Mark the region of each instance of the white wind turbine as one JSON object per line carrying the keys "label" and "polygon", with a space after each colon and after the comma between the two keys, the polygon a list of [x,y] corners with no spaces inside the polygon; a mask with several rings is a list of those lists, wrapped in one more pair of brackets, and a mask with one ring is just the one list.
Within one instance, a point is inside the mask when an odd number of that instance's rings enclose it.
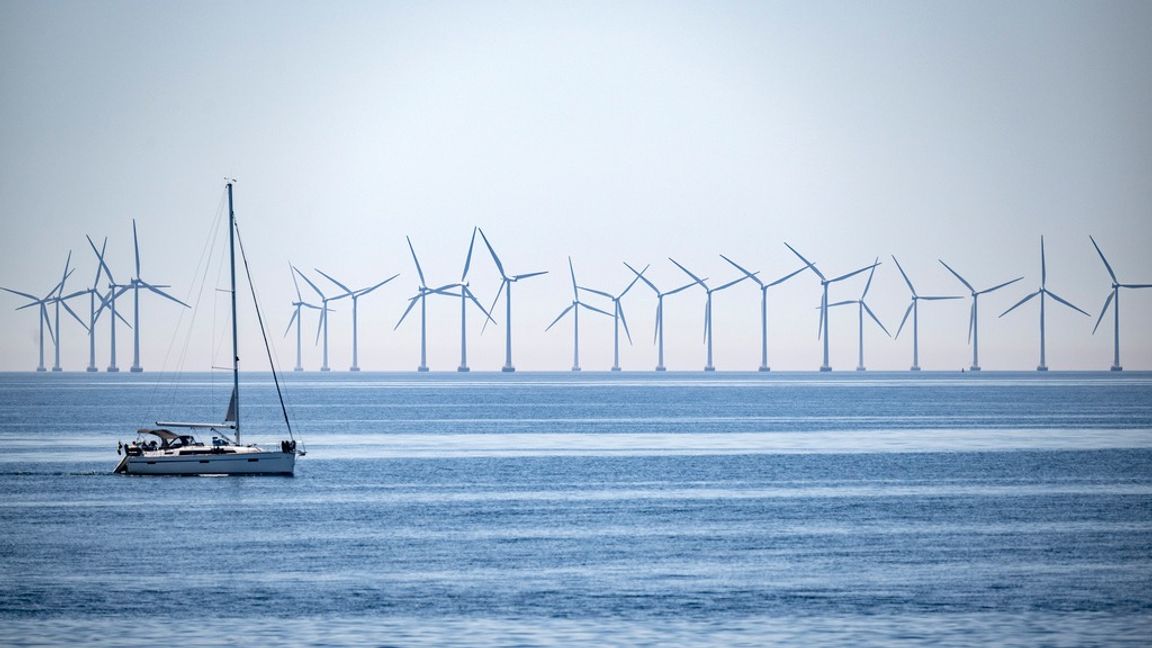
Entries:
{"label": "white wind turbine", "polygon": [[417,372],[425,372],[429,371],[427,364],[426,327],[426,300],[429,295],[436,294],[449,294],[443,292],[457,284],[448,284],[435,288],[428,287],[419,262],[410,238],[405,236],[419,277],[419,285],[417,294],[410,298],[408,306],[394,328],[396,330],[412,310],[416,304],[420,304],[421,323],[420,328],[420,363]]}
{"label": "white wind turbine", "polygon": [[[443,287],[432,292],[460,298],[461,325],[461,362],[457,369],[458,372],[466,372],[470,371],[467,361],[467,305],[470,300],[486,317],[485,328],[488,322],[495,323],[490,314],[480,303],[470,289],[467,280],[477,232],[478,228],[474,227],[471,238],[462,275],[460,281],[447,287]],[[452,293],[448,288],[458,288],[460,293]]]}
{"label": "white wind turbine", "polygon": [[73,271],[69,269],[70,263],[71,251],[69,251],[61,282],[58,285],[55,296],[50,299],[55,307],[54,312],[55,324],[54,347],[54,364],[52,368],[53,373],[62,371],[60,360],[60,352],[62,332],[60,324],[60,310],[61,306],[90,334],[90,329],[68,305],[67,300],[86,294],[86,290],[63,296],[63,287]]}
{"label": "white wind turbine", "polygon": [[0,287],[0,289],[27,299],[29,303],[15,309],[20,310],[37,306],[39,314],[39,358],[36,372],[46,372],[44,361],[44,331],[46,326],[54,345],[57,338],[47,311],[47,305],[53,303],[58,294],[62,290],[63,282],[59,282],[43,297],[38,297],[32,294],[7,288]]}
{"label": "white wind turbine", "polygon": [[573,366],[571,370],[577,372],[581,370],[579,362],[579,307],[611,317],[612,315],[600,309],[580,301],[577,282],[575,277],[571,257],[568,258],[573,294],[573,300],[552,322],[544,331],[549,330],[566,315],[570,312],[573,314],[574,328]]}
{"label": "white wind turbine", "polygon": [[[505,363],[501,370],[505,372],[514,372],[515,368],[512,361],[512,286],[521,280],[545,274],[548,271],[541,271],[507,276],[501,261],[486,237],[482,229],[478,230],[501,276],[501,284],[489,310],[490,311],[494,309],[502,293],[504,293],[506,306],[506,318]],[[490,319],[485,321],[485,328]]]}
{"label": "white wind turbine", "polygon": [[918,305],[920,300],[932,301],[963,299],[959,296],[925,296],[919,295],[905,272],[893,254],[892,259],[896,264],[911,293],[911,301],[902,319],[896,335],[898,338],[909,316],[912,315],[913,327],[913,363],[909,370],[913,371],[921,371],[918,361]]}
{"label": "white wind turbine", "polygon": [[866,296],[870,288],[876,266],[880,263],[877,258],[868,275],[868,279],[859,299],[842,301],[830,304],[829,308],[844,305],[854,304],[858,306],[858,362],[857,371],[865,371],[864,352],[864,318],[865,312],[890,338],[891,335],[865,301]]}
{"label": "white wind turbine", "polygon": [[823,337],[823,363],[819,369],[822,372],[832,371],[829,362],[829,340],[828,297],[830,285],[847,279],[855,275],[871,269],[880,264],[877,262],[845,274],[829,279],[819,270],[815,264],[808,260],[785,241],[784,244],[810,269],[819,277],[822,288],[822,295],[820,307],[820,322],[818,330],[818,337]]}
{"label": "white wind turbine", "polygon": [[[654,371],[665,371],[664,358],[663,310],[664,298],[683,291],[696,285],[695,280],[672,290],[662,292],[640,272],[625,262],[627,267],[657,295],[657,304],[655,318],[654,342],[658,344],[658,363]],[[649,268],[646,266],[645,271]]]}
{"label": "white wind turbine", "polygon": [[140,276],[140,255],[135,218],[133,220],[133,237],[135,257],[135,275],[130,281],[130,286],[133,291],[134,303],[134,318],[132,327],[134,335],[134,355],[133,364],[130,369],[131,372],[139,372],[143,371],[140,361],[140,324],[139,319],[140,289],[144,288],[154,293],[188,308],[188,304],[159,289],[166,286],[156,285],[143,281]]}
{"label": "white wind turbine", "polygon": [[360,371],[358,364],[358,298],[368,294],[398,277],[398,273],[374,285],[364,288],[353,290],[318,268],[313,269],[346,292],[331,298],[332,301],[348,298],[352,299],[352,364],[349,371],[354,372]]}
{"label": "white wind turbine", "polygon": [[781,284],[809,268],[810,264],[802,267],[772,282],[765,282],[758,278],[758,272],[751,272],[724,255],[719,255],[726,261],[742,272],[750,279],[758,285],[761,293],[761,340],[762,344],[761,361],[758,370],[762,372],[770,371],[768,364],[767,318],[767,292],[769,288]]}
{"label": "white wind turbine", "polygon": [[1122,371],[1120,360],[1120,335],[1119,312],[1120,288],[1133,289],[1152,288],[1152,284],[1123,284],[1119,283],[1115,273],[1092,236],[1089,237],[1107,270],[1112,282],[1112,288],[1106,300],[1093,330],[1094,335],[1110,305],[1114,306],[1113,312],[1114,316],[1114,360],[1110,371]]}
{"label": "white wind turbine", "polygon": [[731,287],[747,279],[747,275],[743,274],[738,278],[714,288],[708,287],[706,278],[700,278],[669,256],[670,261],[691,278],[706,292],[706,298],[703,335],[707,350],[704,371],[714,371],[713,358],[712,312],[713,294]]}
{"label": "white wind turbine", "polygon": [[1041,235],[1041,256],[1042,268],[1041,283],[1038,290],[1026,296],[999,316],[1002,317],[1035,297],[1040,295],[1040,361],[1036,371],[1047,371],[1045,340],[1045,298],[1050,297],[1058,302],[1083,314],[1090,317],[1090,314],[1053,293],[1046,288],[1046,259],[1044,249],[1044,239]]}
{"label": "white wind turbine", "polygon": [[970,292],[972,299],[969,319],[970,323],[968,337],[969,342],[973,347],[973,357],[970,371],[982,371],[979,362],[979,353],[978,300],[979,296],[993,292],[1023,279],[1023,277],[1018,277],[1014,279],[983,290],[977,290],[957,272],[941,259],[940,263],[960,281]]}
{"label": "white wind turbine", "polygon": [[[104,260],[107,242],[106,236],[99,251],[90,236],[85,236],[98,260],[98,266],[96,276],[91,287],[71,294],[63,299],[68,299],[88,294],[90,303],[89,318],[87,327],[89,338],[89,364],[85,371],[89,372],[97,372],[95,342],[96,324],[103,310],[104,295],[100,290],[101,275],[107,273],[111,281],[111,275]],[[112,327],[116,326],[114,320],[118,318],[127,325],[129,323],[118,313],[114,313]],[[96,307],[99,301],[101,307]]]}
{"label": "white wind turbine", "polygon": [[320,307],[314,305],[303,300],[296,277],[298,271],[290,264],[290,274],[292,278],[296,294],[296,301],[292,302],[293,308],[293,314],[289,322],[285,332],[285,337],[291,329],[295,322],[296,327],[296,362],[294,367],[294,371],[303,371],[301,359],[302,321],[302,308],[308,308],[320,311]]}
{"label": "white wind turbine", "polygon": [[322,303],[320,309],[320,313],[316,338],[316,343],[320,342],[321,334],[323,338],[322,363],[320,371],[325,372],[330,371],[328,360],[328,313],[333,311],[328,306],[328,302],[334,298],[326,296],[321,289],[297,268],[291,266],[296,273],[301,278],[320,296]]}
{"label": "white wind turbine", "polygon": [[614,306],[613,316],[614,320],[614,361],[610,371],[621,371],[619,348],[619,332],[620,326],[622,322],[629,344],[633,344],[622,305],[621,300],[641,278],[650,266],[646,266],[620,293],[615,295],[602,291],[582,286],[578,288],[605,297],[612,301]]}

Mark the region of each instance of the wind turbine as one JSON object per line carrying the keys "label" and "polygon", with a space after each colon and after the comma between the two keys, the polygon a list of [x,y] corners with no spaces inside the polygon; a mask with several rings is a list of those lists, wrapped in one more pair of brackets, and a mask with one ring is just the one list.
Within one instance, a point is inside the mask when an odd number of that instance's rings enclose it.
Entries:
{"label": "wind turbine", "polygon": [[819,277],[822,288],[822,296],[820,308],[820,323],[818,331],[818,337],[823,336],[823,363],[819,369],[822,373],[832,371],[829,363],[828,298],[829,286],[834,283],[842,281],[877,266],[879,261],[872,264],[842,275],[829,279],[817,268],[815,264],[808,260],[785,241],[785,246],[794,253],[800,260],[806,264],[806,268],[810,269]]}
{"label": "wind turbine", "polygon": [[708,286],[705,279],[700,278],[669,256],[670,261],[691,278],[702,288],[706,291],[706,299],[704,319],[704,336],[707,349],[707,359],[704,371],[708,372],[715,371],[713,363],[712,310],[713,298],[713,293],[726,289],[746,280],[748,276],[743,274],[738,278],[714,288]]}
{"label": "wind turbine", "polygon": [[921,369],[918,363],[918,304],[920,300],[932,301],[961,299],[961,296],[922,296],[917,293],[910,280],[893,254],[892,258],[911,292],[911,301],[902,319],[896,335],[898,338],[909,316],[912,315],[913,325],[913,363],[909,370],[913,371],[920,371]]}
{"label": "wind turbine", "polygon": [[1152,288],[1152,284],[1120,284],[1113,270],[1095,240],[1090,236],[1092,243],[1105,266],[1112,281],[1112,289],[1105,302],[1093,331],[1095,333],[1110,305],[1114,305],[1114,360],[1110,371],[1123,371],[1120,362],[1120,349],[1119,306],[1120,288],[1134,289],[1147,288]]}
{"label": "wind turbine", "polygon": [[419,277],[419,285],[417,294],[409,299],[409,304],[394,328],[396,330],[412,310],[416,304],[420,304],[421,321],[420,336],[420,364],[417,370],[421,372],[428,372],[426,349],[426,298],[432,294],[452,294],[443,292],[457,284],[448,284],[435,288],[428,287],[410,238],[405,236]]}
{"label": "wind turbine", "polygon": [[658,345],[658,363],[655,370],[661,372],[666,370],[664,363],[663,307],[664,298],[683,291],[696,285],[695,281],[691,282],[672,290],[662,293],[653,283],[643,276],[643,272],[637,270],[625,262],[626,266],[642,281],[653,290],[657,297],[657,305],[655,319],[655,327],[654,340]]}
{"label": "wind turbine", "polygon": [[1014,279],[983,290],[977,290],[956,271],[941,259],[940,263],[960,281],[970,292],[972,299],[970,311],[970,322],[968,338],[973,347],[973,357],[970,371],[980,371],[978,347],[979,340],[978,327],[978,296],[993,292],[1023,279],[1023,277],[1018,277]]}
{"label": "wind turbine", "polygon": [[856,304],[858,308],[858,362],[857,371],[865,371],[864,354],[864,316],[866,312],[876,324],[891,338],[891,335],[865,301],[866,296],[869,290],[876,266],[879,262],[878,258],[869,272],[868,279],[859,299],[837,302],[829,305],[830,308],[843,305]]}
{"label": "wind turbine", "polygon": [[320,307],[314,305],[303,300],[300,291],[296,275],[298,271],[290,264],[290,272],[293,281],[296,294],[296,301],[292,302],[294,310],[285,332],[285,337],[292,328],[294,322],[296,325],[296,360],[294,371],[303,371],[301,360],[301,348],[302,308],[308,308],[320,311]]}
{"label": "wind turbine", "polygon": [[319,371],[326,372],[330,371],[328,360],[328,313],[333,311],[327,305],[333,298],[326,296],[321,289],[297,268],[293,266],[289,266],[321,297],[322,304],[320,308],[320,314],[316,338],[316,342],[319,342],[322,333],[323,339],[322,366]]}
{"label": "wind turbine", "polygon": [[[470,371],[467,361],[467,346],[466,323],[467,303],[470,301],[486,315],[485,327],[490,320],[494,323],[489,312],[483,307],[469,288],[467,277],[469,270],[478,228],[474,227],[469,246],[463,271],[459,282],[448,287],[459,288],[459,293],[461,312],[461,362],[457,369],[458,372],[466,372]],[[453,296],[458,294],[449,292],[445,286],[432,292]]]}
{"label": "wind turbine", "polygon": [[[90,358],[86,372],[94,372],[99,371],[95,364],[95,346],[96,324],[103,310],[104,302],[104,297],[100,290],[100,283],[102,275],[107,273],[111,280],[111,274],[104,260],[107,242],[106,236],[101,247],[98,251],[92,237],[85,235],[98,261],[98,266],[96,276],[91,287],[64,297],[65,300],[87,294],[90,301],[89,321],[87,326],[89,337],[89,346]],[[118,318],[127,325],[127,321],[116,312],[113,318]],[[101,307],[96,306],[98,300]]]}
{"label": "wind turbine", "polygon": [[58,292],[62,290],[62,283],[58,283],[43,297],[38,297],[32,294],[7,288],[0,288],[5,291],[29,299],[29,303],[19,307],[15,310],[21,310],[35,306],[39,306],[39,359],[36,371],[41,372],[47,371],[44,364],[44,330],[47,325],[49,335],[55,344],[57,338],[47,311],[47,305],[52,303]]}
{"label": "wind turbine", "polygon": [[774,281],[766,283],[757,277],[758,272],[751,272],[724,255],[720,255],[723,259],[743,273],[759,286],[761,294],[761,339],[762,345],[761,362],[758,370],[762,372],[771,371],[768,365],[767,336],[767,293],[768,289],[784,282],[802,272],[811,265],[806,265],[797,270]]}
{"label": "wind turbine", "polygon": [[1044,247],[1044,239],[1041,235],[1041,256],[1042,268],[1041,283],[1038,290],[1026,296],[999,316],[1002,317],[1035,297],[1040,295],[1040,361],[1036,371],[1047,371],[1045,341],[1045,297],[1050,297],[1058,302],[1083,314],[1090,317],[1090,314],[1053,293],[1046,288],[1046,261]]}
{"label": "wind turbine", "polygon": [[353,290],[318,268],[314,268],[316,272],[320,274],[345,291],[344,293],[336,296],[330,300],[334,301],[345,298],[351,298],[352,302],[352,365],[348,371],[356,372],[360,371],[358,364],[358,330],[357,307],[359,298],[379,288],[397,277],[398,273],[374,285],[364,288]]}
{"label": "wind turbine", "polygon": [[140,256],[136,224],[133,218],[133,237],[135,257],[135,275],[129,282],[134,294],[134,318],[132,327],[134,335],[134,359],[130,371],[135,373],[143,371],[140,360],[139,292],[142,287],[154,293],[188,308],[189,305],[161,290],[159,286],[143,281],[140,276]]}
{"label": "wind turbine", "polygon": [[121,371],[117,365],[116,328],[116,319],[121,320],[127,326],[132,327],[116,309],[116,299],[132,287],[131,283],[127,284],[120,284],[116,282],[108,265],[102,255],[98,255],[101,266],[108,278],[108,291],[96,313],[97,319],[105,308],[109,308],[112,315],[109,326],[110,332],[110,364],[105,370],[110,373],[115,373]]}
{"label": "wind turbine", "polygon": [[573,302],[559,314],[545,330],[547,332],[569,312],[573,313],[574,327],[574,357],[572,371],[577,372],[581,370],[579,363],[579,307],[611,317],[612,315],[600,309],[582,302],[579,298],[578,288],[571,259],[569,256],[568,261],[570,272],[573,294]]}
{"label": "wind turbine", "polygon": [[[515,368],[512,362],[512,285],[521,280],[545,274],[548,271],[542,271],[513,275],[507,275],[501,262],[490,243],[481,229],[478,230],[501,276],[501,284],[489,310],[490,311],[494,309],[502,293],[506,291],[505,297],[506,305],[506,353],[505,364],[500,371],[507,372],[514,372]],[[485,320],[485,328],[490,320]]]}
{"label": "wind turbine", "polygon": [[646,266],[619,294],[615,295],[595,289],[579,286],[579,289],[606,297],[612,301],[614,306],[613,316],[614,320],[614,361],[611,371],[621,371],[619,359],[619,325],[623,321],[624,329],[630,345],[632,341],[622,306],[621,300],[641,278],[642,274],[648,270],[649,266]]}
{"label": "wind turbine", "polygon": [[63,371],[60,362],[60,351],[62,332],[60,324],[60,311],[61,305],[87,332],[91,331],[65,301],[81,295],[86,291],[82,291],[64,296],[63,292],[64,286],[74,270],[70,270],[70,263],[71,251],[69,251],[61,281],[56,289],[55,295],[49,299],[54,305],[54,323],[55,327],[54,344],[54,363],[51,371],[56,372]]}

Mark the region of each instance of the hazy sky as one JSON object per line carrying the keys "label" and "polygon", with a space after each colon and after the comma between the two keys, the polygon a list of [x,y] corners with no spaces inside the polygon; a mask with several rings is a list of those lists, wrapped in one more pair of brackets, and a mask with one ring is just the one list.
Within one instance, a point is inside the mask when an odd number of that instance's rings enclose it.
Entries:
{"label": "hazy sky", "polygon": [[[1037,362],[1038,310],[1033,302],[1000,320],[996,315],[1039,284],[1039,236],[1047,235],[1050,289],[1092,313],[1091,319],[1054,305],[1049,309],[1048,361],[1053,368],[1107,368],[1111,360],[1111,326],[1090,335],[1110,282],[1087,237],[1095,235],[1124,282],[1152,282],[1152,3],[1144,2],[651,2],[337,2],[0,2],[0,286],[45,293],[57,282],[69,249],[78,268],[67,287],[78,290],[93,280],[96,264],[83,236],[109,237],[109,258],[119,281],[131,275],[131,218],[139,222],[144,277],[187,299],[220,201],[224,175],[238,176],[237,210],[280,363],[290,369],[295,345],[283,335],[293,297],[287,262],[326,271],[358,288],[400,271],[402,277],[360,302],[360,365],[366,369],[412,369],[418,364],[418,320],[392,330],[418,281],[403,237],[410,234],[431,283],[458,280],[473,224],[484,227],[511,272],[551,271],[516,288],[516,365],[521,369],[565,369],[571,365],[571,326],[543,329],[571,299],[565,257],[572,255],[580,283],[615,292],[632,278],[620,261],[645,266],[661,288],[684,280],[668,256],[719,283],[735,277],[720,252],[773,278],[798,266],[782,243],[786,239],[832,275],[881,259],[869,302],[894,333],[909,295],[889,255],[896,254],[922,293],[965,294],[936,260],[942,257],[981,288],[1024,274],[1026,280],[982,300],[982,364],[988,369],[1033,368]],[[147,370],[224,364],[221,277],[213,264],[185,352],[189,312],[155,297],[142,301],[143,364]],[[819,283],[803,275],[770,292],[770,362],[775,369],[816,369]],[[716,365],[721,369],[755,369],[759,359],[759,292],[746,283],[715,296]],[[953,370],[970,362],[966,302],[927,303],[921,310],[921,366]],[[667,364],[671,370],[704,366],[702,290],[671,296],[666,307]],[[0,371],[35,368],[37,316],[6,292],[0,298]],[[1152,367],[1152,289],[1123,294],[1123,362],[1129,369]],[[636,343],[622,352],[625,369],[652,369],[654,297],[640,287],[624,301]],[[430,301],[430,366],[452,371],[459,362],[458,303]],[[582,318],[582,365],[591,371],[611,365],[611,321],[591,314]],[[905,369],[911,362],[911,336],[892,341],[872,326],[865,337],[872,369]],[[831,319],[833,367],[855,367],[856,312],[841,308]],[[468,360],[475,370],[498,370],[503,358],[503,327],[480,334],[474,315]],[[339,371],[350,365],[350,310],[344,302],[331,317],[331,366]],[[63,323],[64,369],[83,370],[88,342],[79,324]],[[471,286],[487,305],[495,294],[495,270],[486,257],[476,257]],[[263,368],[255,330],[245,327],[244,367]],[[319,367],[314,317],[309,316],[304,365]],[[832,300],[855,298],[864,284],[860,277],[835,287]],[[107,319],[98,326],[98,367],[108,365]],[[119,330],[119,366],[131,365],[130,330]]]}

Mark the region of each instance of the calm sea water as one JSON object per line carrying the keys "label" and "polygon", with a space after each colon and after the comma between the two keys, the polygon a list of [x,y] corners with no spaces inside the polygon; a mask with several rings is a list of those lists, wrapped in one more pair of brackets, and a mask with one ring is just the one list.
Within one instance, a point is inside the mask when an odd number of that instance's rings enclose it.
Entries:
{"label": "calm sea water", "polygon": [[[789,644],[1149,645],[1152,641],[1152,374],[832,374],[579,374],[289,375],[285,386],[297,431],[308,450],[294,477],[157,478],[113,475],[117,442],[159,419],[220,420],[228,399],[228,375],[173,376],[0,374],[0,644],[249,644],[738,645]],[[249,440],[274,445],[283,436],[269,376],[246,376],[241,409]]]}

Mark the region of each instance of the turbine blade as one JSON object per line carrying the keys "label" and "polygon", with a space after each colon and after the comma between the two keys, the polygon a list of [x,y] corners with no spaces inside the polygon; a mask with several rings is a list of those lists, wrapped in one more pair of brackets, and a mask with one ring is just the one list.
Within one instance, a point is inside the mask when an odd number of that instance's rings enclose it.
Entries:
{"label": "turbine blade", "polygon": [[632,345],[633,343],[630,333],[629,327],[627,322],[622,304],[618,300],[616,303],[616,308],[619,314],[620,318],[625,330],[629,345]]}
{"label": "turbine blade", "polygon": [[1110,291],[1104,304],[1097,321],[1093,329],[1093,334],[1095,334],[1114,297],[1116,292]]}
{"label": "turbine blade", "polygon": [[971,344],[972,340],[973,331],[975,326],[976,316],[976,303],[974,299],[970,309],[968,336],[967,344]]}
{"label": "turbine blade", "polygon": [[1090,314],[1080,308],[1076,306],[1052,292],[1045,289],[1045,293],[1057,301],[1085,315],[1090,317]]}
{"label": "turbine blade", "polygon": [[822,339],[825,323],[827,316],[827,309],[826,302],[822,301],[819,307],[818,339]]}
{"label": "turbine blade", "polygon": [[285,338],[291,329],[293,324],[297,319],[299,315],[299,307],[293,310],[292,318],[291,317],[284,334]]}
{"label": "turbine blade", "polygon": [[320,335],[322,331],[328,310],[325,303],[325,307],[321,311],[320,316],[318,319],[318,325],[314,345],[318,343],[320,339]]}
{"label": "turbine blade", "polygon": [[788,243],[784,242],[785,246],[795,254],[799,259],[805,263],[807,268],[810,268],[823,282],[826,278],[812,262],[807,259]]}
{"label": "turbine blade", "polygon": [[570,274],[573,291],[574,299],[578,300],[578,294],[577,283],[574,274],[574,270],[572,260],[570,256],[568,258],[568,263],[570,270]]}
{"label": "turbine blade", "polygon": [[862,306],[875,323],[885,332],[888,337],[891,337],[891,334],[886,328],[875,314],[866,303],[861,302]]}
{"label": "turbine blade", "polygon": [[1016,282],[1020,281],[1024,278],[1022,276],[1014,279],[997,285],[991,288],[986,289],[981,291],[977,291],[976,294],[979,295],[990,293],[1012,284]]}
{"label": "turbine blade", "polygon": [[701,278],[694,274],[682,265],[670,257],[668,257],[670,261],[690,277],[697,283],[703,287],[707,290],[707,286]]}
{"label": "turbine blade", "polygon": [[7,288],[0,287],[0,289],[10,293],[18,295],[34,301],[35,302],[39,302],[40,298],[36,296],[26,293]]}
{"label": "turbine blade", "polygon": [[473,292],[466,286],[461,286],[462,292],[465,297],[485,314],[487,321],[491,321],[493,324],[497,324],[489,312],[482,305],[476,298]]}
{"label": "turbine blade", "polygon": [[545,330],[546,333],[549,330],[562,318],[570,311],[576,306],[576,302],[573,302],[560,313],[548,326]]}
{"label": "turbine blade", "polygon": [[[498,291],[489,309],[489,312],[493,310],[498,302],[500,297],[506,286],[509,282],[511,280],[507,278],[503,278],[499,286]],[[485,330],[491,318],[485,320],[482,328],[481,335]]]}
{"label": "turbine blade", "polygon": [[460,281],[464,283],[470,268],[470,264],[474,248],[475,241],[478,228],[474,227],[471,238],[462,275]]}
{"label": "turbine blade", "polygon": [[[477,228],[481,236],[482,240],[487,248],[500,274],[503,279],[510,279],[505,273],[502,263],[487,238],[482,229]],[[533,276],[533,274],[521,275],[513,278],[516,279],[524,278],[528,276]],[[541,273],[533,273],[536,274],[543,274]]]}
{"label": "turbine blade", "polygon": [[1145,288],[1152,288],[1152,284],[1119,284],[1122,288],[1140,289]]}
{"label": "turbine blade", "polygon": [[526,273],[513,276],[511,280],[517,281],[537,276],[548,274],[548,271],[538,271],[536,272]]}
{"label": "turbine blade", "polygon": [[1092,236],[1090,234],[1090,240],[1105,266],[1114,284],[1115,283],[1119,283],[1113,269],[1103,254],[1099,246]]}
{"label": "turbine blade", "polygon": [[142,282],[141,283],[143,286],[152,292],[183,306],[190,309],[190,306],[184,302],[174,297],[152,285]]}
{"label": "turbine blade", "polygon": [[298,282],[296,276],[296,271],[293,265],[289,261],[290,269],[290,275],[292,279],[297,297],[297,301],[302,301],[302,297],[300,291]]}
{"label": "turbine blade", "polygon": [[901,275],[910,289],[912,295],[916,297],[916,292],[910,280],[900,264],[894,255],[892,255],[893,260],[896,264]]}
{"label": "turbine blade", "polygon": [[662,300],[659,300],[657,306],[655,321],[653,343],[655,344],[658,338],[659,333],[662,320]]}
{"label": "turbine blade", "polygon": [[352,289],[351,289],[328,274],[319,269],[314,267],[314,271],[315,271],[329,280],[340,288],[344,290],[346,294],[351,294],[353,293]]}
{"label": "turbine blade", "polygon": [[808,269],[815,267],[810,264],[808,264],[766,285],[769,287],[777,285],[782,283]]}
{"label": "turbine blade", "polygon": [[358,297],[363,296],[379,288],[400,276],[398,272],[392,276],[368,288],[362,289],[354,293],[354,296]]}
{"label": "turbine blade", "polygon": [[647,285],[659,296],[659,290],[655,285],[644,276],[644,274],[650,266],[646,266],[644,272],[638,271],[626,262],[623,262],[625,266],[629,268],[637,277]]}
{"label": "turbine blade", "polygon": [[906,323],[908,318],[912,312],[915,305],[915,301],[912,301],[907,308],[899,326],[897,332],[895,336],[898,339],[901,332]]}
{"label": "turbine blade", "polygon": [[603,291],[582,286],[578,286],[579,290],[581,290],[603,296],[609,299],[615,299],[614,295]]}
{"label": "turbine blade", "polygon": [[737,269],[749,278],[750,278],[760,286],[763,287],[764,285],[763,281],[758,278],[755,273],[751,272],[723,254],[720,254],[721,258]]}
{"label": "turbine blade", "polygon": [[706,342],[708,336],[711,323],[710,320],[710,310],[706,302],[704,309],[704,318],[703,337],[702,342]]}
{"label": "turbine blade", "polygon": [[[641,276],[635,276],[632,280],[620,294],[615,297],[617,301],[627,294],[632,288],[635,284],[639,282]],[[649,266],[646,266],[643,272],[647,271]]]}
{"label": "turbine blade", "polygon": [[697,285],[699,284],[696,282],[691,282],[666,293],[662,294],[666,297],[677,293]]}
{"label": "turbine blade", "polygon": [[952,300],[961,299],[964,297],[958,296],[919,296],[918,298],[922,300]]}
{"label": "turbine blade", "polygon": [[861,295],[860,300],[864,300],[870,288],[871,283],[874,276],[875,268],[879,263],[878,257],[875,258],[873,266],[869,272],[868,278],[864,289]]}
{"label": "turbine blade", "polygon": [[1041,239],[1041,246],[1042,268],[1042,281],[1041,285],[1043,288],[1046,284],[1046,260],[1044,242],[1044,238],[1042,234]]}
{"label": "turbine blade", "polygon": [[583,306],[585,308],[612,318],[612,314],[608,312],[583,302],[578,301],[576,302],[579,306]]}
{"label": "turbine blade", "polygon": [[425,287],[426,284],[424,276],[412,243],[410,237],[406,236],[406,239],[419,276],[421,287]]}
{"label": "turbine blade", "polygon": [[67,303],[62,300],[60,302],[61,306],[63,306],[67,313],[71,315],[86,331],[88,331],[88,327],[87,323],[83,321]]}
{"label": "turbine blade", "polygon": [[296,273],[323,299],[327,296],[318,288],[318,286],[314,283],[296,267],[292,266]]}
{"label": "turbine blade", "polygon": [[51,320],[47,313],[47,308],[43,305],[41,305],[40,314],[48,330],[51,339],[54,345],[58,344],[57,336],[52,326]]}
{"label": "turbine blade", "polygon": [[937,260],[953,275],[966,287],[972,292],[976,292],[975,288],[957,272],[945,262],[941,259]]}
{"label": "turbine blade", "polygon": [[837,302],[828,305],[829,308],[858,303],[859,300],[846,300]]}
{"label": "turbine blade", "polygon": [[830,280],[828,280],[828,283],[832,283],[841,281],[856,275],[874,268],[879,263],[875,263],[868,266],[863,267],[851,272],[841,275]]}
{"label": "turbine blade", "polygon": [[1040,291],[1032,292],[1008,309],[1002,313],[1001,313],[999,317],[1002,317],[1010,312],[1020,306],[1039,295]]}
{"label": "turbine blade", "polygon": [[717,292],[733,286],[749,278],[748,276],[742,276],[737,279],[726,283],[712,290],[711,292]]}
{"label": "turbine blade", "polygon": [[136,220],[133,218],[132,222],[133,228],[133,238],[135,258],[135,274],[136,278],[140,278],[140,266],[141,266],[137,232]]}
{"label": "turbine blade", "polygon": [[417,302],[417,301],[421,299],[422,295],[418,295],[409,299],[409,303],[407,307],[400,318],[397,323],[394,327],[394,330],[399,329],[398,328],[413,309]]}

